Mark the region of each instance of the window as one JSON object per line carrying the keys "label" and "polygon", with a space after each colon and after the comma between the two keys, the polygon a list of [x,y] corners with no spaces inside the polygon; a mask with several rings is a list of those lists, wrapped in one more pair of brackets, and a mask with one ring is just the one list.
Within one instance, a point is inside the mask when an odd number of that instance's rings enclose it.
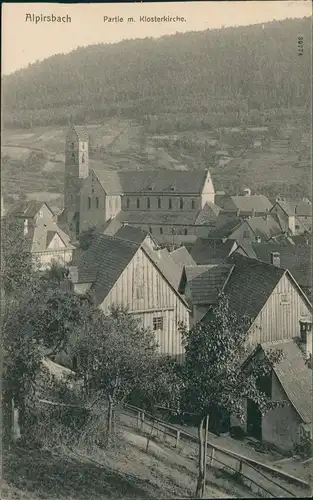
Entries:
{"label": "window", "polygon": [[300,225],[296,224],[295,227],[295,229],[300,229]]}
{"label": "window", "polygon": [[130,201],[128,197],[126,200],[126,208],[129,209],[130,203]]}
{"label": "window", "polygon": [[180,198],[180,209],[183,209],[184,203],[183,198]]}
{"label": "window", "polygon": [[100,198],[96,197],[96,208],[99,208],[99,199]]}
{"label": "window", "polygon": [[186,227],[184,230],[184,235],[187,235],[188,233],[188,231]]}
{"label": "window", "polygon": [[75,146],[75,145],[73,141],[71,145],[72,147],[73,150]]}
{"label": "window", "polygon": [[194,209],[195,209],[195,202],[193,199],[191,203],[191,208]]}
{"label": "window", "polygon": [[91,197],[88,197],[88,209],[92,208],[91,207]]}
{"label": "window", "polygon": [[137,208],[140,208],[140,200],[141,199],[137,198]]}
{"label": "window", "polygon": [[110,199],[109,197],[108,204],[110,210],[112,207],[111,197]]}
{"label": "window", "polygon": [[153,320],[153,330],[155,331],[159,330],[163,330],[163,317],[154,317]]}
{"label": "window", "polygon": [[83,153],[82,158],[82,163],[85,163],[85,157]]}
{"label": "window", "polygon": [[160,234],[163,234],[163,229],[164,228],[160,227]]}
{"label": "window", "polygon": [[72,157],[72,161],[75,161],[75,155],[73,152],[71,156]]}
{"label": "window", "polygon": [[281,304],[287,304],[289,303],[288,296],[287,294],[281,294]]}
{"label": "window", "polygon": [[169,199],[169,206],[168,204],[169,209],[172,209],[172,201],[173,200]]}
{"label": "window", "polygon": [[158,207],[160,210],[161,206],[161,198],[158,198]]}
{"label": "window", "polygon": [[147,204],[147,208],[150,209],[150,198],[147,198],[146,202]]}

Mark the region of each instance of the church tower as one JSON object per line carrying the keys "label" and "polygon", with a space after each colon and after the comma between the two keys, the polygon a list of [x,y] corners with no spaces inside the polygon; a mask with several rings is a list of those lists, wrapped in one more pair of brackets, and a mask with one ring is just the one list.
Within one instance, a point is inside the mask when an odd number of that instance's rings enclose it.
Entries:
{"label": "church tower", "polygon": [[64,203],[66,222],[69,228],[72,238],[76,239],[80,232],[81,193],[82,187],[84,180],[88,178],[89,174],[89,158],[88,147],[89,139],[85,128],[72,125],[69,129],[66,137],[65,152],[65,171],[64,194]]}

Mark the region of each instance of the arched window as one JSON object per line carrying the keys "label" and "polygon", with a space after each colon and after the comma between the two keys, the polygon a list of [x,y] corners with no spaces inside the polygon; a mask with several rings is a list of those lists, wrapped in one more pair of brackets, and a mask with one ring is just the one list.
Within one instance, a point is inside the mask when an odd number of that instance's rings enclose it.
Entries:
{"label": "arched window", "polygon": [[141,199],[137,198],[137,208],[140,208],[140,200]]}
{"label": "arched window", "polygon": [[191,208],[194,209],[195,209],[195,200],[192,200],[191,204]]}
{"label": "arched window", "polygon": [[163,229],[164,228],[160,227],[160,234],[163,234]]}
{"label": "arched window", "polygon": [[172,199],[169,199],[169,203],[168,208],[171,209],[172,209]]}
{"label": "arched window", "polygon": [[82,163],[85,163],[85,157],[83,153],[82,158]]}
{"label": "arched window", "polygon": [[161,198],[158,198],[158,207],[160,210],[161,206]]}
{"label": "arched window", "polygon": [[186,227],[184,230],[184,235],[187,235],[188,233],[188,231]]}
{"label": "arched window", "polygon": [[72,147],[73,150],[75,146],[75,145],[73,141],[71,145]]}
{"label": "arched window", "polygon": [[180,198],[180,209],[183,209],[184,203],[183,198]]}
{"label": "arched window", "polygon": [[126,200],[126,205],[127,209],[129,209],[130,203],[130,201],[128,197]]}
{"label": "arched window", "polygon": [[99,208],[99,199],[100,198],[96,197],[96,208]]}
{"label": "arched window", "polygon": [[91,197],[88,197],[88,209],[92,208],[91,207]]}
{"label": "arched window", "polygon": [[72,161],[75,161],[75,155],[73,152],[71,156],[72,157]]}
{"label": "arched window", "polygon": [[150,198],[148,198],[146,199],[147,207],[149,210],[150,208]]}

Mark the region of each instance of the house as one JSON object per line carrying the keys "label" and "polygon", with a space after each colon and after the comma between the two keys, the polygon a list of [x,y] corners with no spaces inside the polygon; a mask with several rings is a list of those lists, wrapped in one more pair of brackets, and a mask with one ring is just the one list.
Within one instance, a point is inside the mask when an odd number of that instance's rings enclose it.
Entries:
{"label": "house", "polygon": [[21,230],[26,238],[30,250],[40,270],[48,268],[53,262],[57,262],[63,265],[69,264],[72,260],[75,246],[71,244],[69,236],[57,225],[54,215],[49,206],[45,203],[30,200],[30,201],[15,204],[8,209],[7,217],[13,217],[21,223]]}
{"label": "house", "polygon": [[[312,281],[311,246],[307,245],[285,245],[285,246],[269,243],[252,243],[250,256],[264,262],[267,262],[289,270],[301,288],[309,298],[312,290]],[[239,252],[239,248],[235,250]]]}
{"label": "house", "polygon": [[[247,335],[247,348],[251,349],[260,343],[287,340],[292,340],[299,328],[299,322],[302,318],[312,316],[312,305],[290,272],[277,266],[240,255],[234,252],[228,258],[226,263],[208,267],[198,266],[200,272],[204,277],[200,281],[196,275],[195,277],[201,283],[201,312],[196,311],[200,300],[197,297],[196,310],[190,311],[194,316],[191,322],[204,321],[218,298],[219,293],[223,292],[228,298],[230,309],[240,317],[249,317],[250,325]],[[192,293],[189,293],[190,283],[194,278],[184,274],[181,279],[179,290],[185,297],[189,304],[192,299]],[[218,279],[214,277],[215,283],[214,294],[215,302],[211,303],[211,282],[208,275],[213,273],[218,275]],[[230,264],[231,268],[227,268],[224,264]],[[205,286],[209,287],[207,292]]]}
{"label": "house", "polygon": [[309,201],[310,200],[299,202],[287,201],[278,199],[274,205],[271,210],[271,213],[277,213],[281,219],[289,230],[291,235],[299,235],[312,232],[312,206]]}
{"label": "house", "polygon": [[229,212],[239,213],[243,216],[260,216],[264,215],[272,209],[272,205],[266,196],[262,195],[250,195],[251,191],[247,188],[245,191],[245,195],[241,196],[232,196],[224,203],[223,210]]}
{"label": "house", "polygon": [[197,265],[204,265],[220,263],[225,262],[230,254],[235,251],[238,246],[237,242],[234,240],[203,238],[198,238],[194,244],[190,248],[190,254],[193,259]]}
{"label": "house", "polygon": [[274,214],[267,214],[264,216],[245,218],[239,225],[234,227],[232,231],[227,235],[228,239],[236,240],[240,244],[244,245],[250,242],[266,242],[283,234],[283,229],[279,222],[278,217]]}
{"label": "house", "polygon": [[211,176],[209,171],[158,170],[140,171],[117,171],[109,170],[104,164],[93,162],[93,168],[89,167],[88,136],[84,128],[71,125],[66,138],[64,216],[73,236],[77,238],[80,233],[92,225],[101,226],[108,220],[118,216],[119,222],[141,227],[162,239],[163,235],[169,239],[175,234],[177,241],[181,243],[186,237],[192,239],[195,234],[194,226],[199,215],[206,203],[214,203],[215,192]]}
{"label": "house", "polygon": [[308,342],[312,346],[312,324],[309,322],[310,338],[304,339],[300,337],[297,341],[293,340],[288,340],[276,342],[266,342],[259,344],[244,363],[244,368],[248,369],[254,359],[265,356],[270,350],[279,349],[283,354],[282,360],[274,366],[269,376],[263,378],[260,386],[274,402],[280,401],[285,403],[273,409],[262,415],[256,405],[249,399],[245,401],[245,418],[243,424],[231,416],[231,425],[239,425],[246,434],[273,446],[279,451],[297,453],[301,447],[305,448],[305,442],[308,438],[312,443],[312,417],[313,413],[312,398],[312,370],[309,366],[305,350]]}
{"label": "house", "polygon": [[178,282],[180,278],[180,272],[166,249],[161,250],[156,248],[150,235],[137,228],[124,227],[114,236],[100,235],[79,259],[75,268],[71,269],[74,289],[77,293],[84,293],[88,291],[92,294],[97,305],[105,314],[109,314],[111,306],[122,304],[129,308],[129,312],[141,320],[143,326],[153,331],[159,344],[161,353],[175,355],[179,355],[183,353],[182,341],[179,328],[181,322],[189,326],[189,306],[178,291]]}

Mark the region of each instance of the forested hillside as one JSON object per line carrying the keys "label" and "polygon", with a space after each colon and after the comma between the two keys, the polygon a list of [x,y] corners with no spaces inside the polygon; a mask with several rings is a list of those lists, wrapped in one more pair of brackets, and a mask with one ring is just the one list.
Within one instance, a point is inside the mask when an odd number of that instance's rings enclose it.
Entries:
{"label": "forested hillside", "polygon": [[[56,55],[3,78],[3,112],[5,126],[29,127],[54,124],[67,124],[69,118],[81,123],[117,115],[136,119],[146,116],[159,116],[164,114],[175,119],[178,127],[185,128],[184,123],[194,118],[202,126],[226,126],[239,121],[243,122],[248,115],[255,112],[257,122],[259,117],[270,111],[310,107],[311,79],[311,18],[270,22],[266,24],[178,34],[157,39],[132,40],[108,45],[101,44],[78,49],[66,55]],[[304,36],[304,53],[300,56],[298,52],[298,36]]]}

